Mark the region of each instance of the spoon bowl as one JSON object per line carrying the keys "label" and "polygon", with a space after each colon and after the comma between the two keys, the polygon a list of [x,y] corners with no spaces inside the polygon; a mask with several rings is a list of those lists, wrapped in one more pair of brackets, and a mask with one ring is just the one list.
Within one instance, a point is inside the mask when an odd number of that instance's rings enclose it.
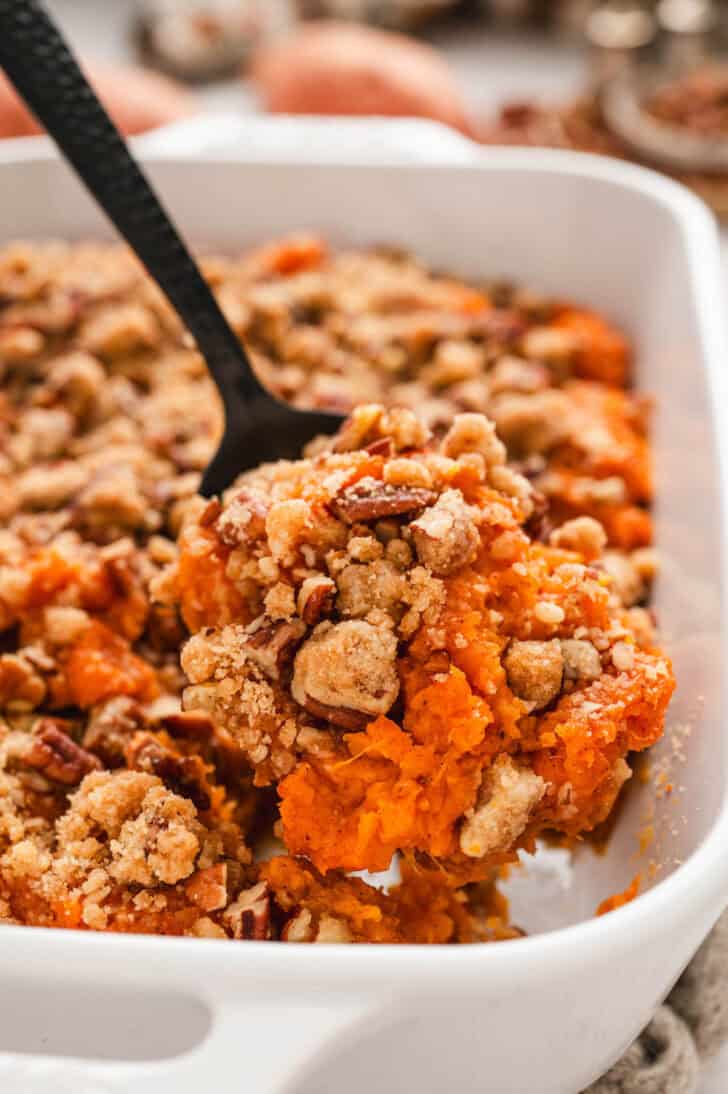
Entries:
{"label": "spoon bowl", "polygon": [[241,402],[237,410],[228,403],[225,408],[225,431],[215,454],[204,472],[199,492],[206,497],[221,493],[243,471],[261,464],[300,456],[301,450],[314,437],[335,432],[343,420],[343,416],[331,413],[295,409],[262,391],[262,396]]}

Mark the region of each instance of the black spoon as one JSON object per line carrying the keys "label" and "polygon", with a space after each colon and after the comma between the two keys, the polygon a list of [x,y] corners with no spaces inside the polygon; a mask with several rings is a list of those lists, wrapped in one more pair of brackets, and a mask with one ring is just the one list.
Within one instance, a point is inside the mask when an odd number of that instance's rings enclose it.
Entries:
{"label": "black spoon", "polygon": [[217,302],[189,252],[124,141],[91,88],[57,26],[37,0],[0,0],[0,66],[94,197],[160,287],[196,341],[223,400],[225,416],[225,431],[218,450],[205,472],[200,489],[205,496],[221,492],[242,471],[266,461],[299,455],[301,447],[316,435],[333,432],[343,419],[332,413],[297,410],[274,397],[259,383],[244,349],[224,317]]}

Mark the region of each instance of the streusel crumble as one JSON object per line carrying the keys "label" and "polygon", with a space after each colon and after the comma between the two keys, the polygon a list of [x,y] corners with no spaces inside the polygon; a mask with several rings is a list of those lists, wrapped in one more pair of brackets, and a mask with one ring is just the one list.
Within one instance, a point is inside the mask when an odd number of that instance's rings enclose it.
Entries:
{"label": "streusel crumble", "polygon": [[[221,410],[202,360],[169,307],[126,250],[105,245],[15,244],[0,251],[0,918],[22,924],[284,941],[473,942],[516,935],[493,883],[496,868],[546,828],[576,835],[602,820],[629,774],[628,754],[655,741],[673,684],[669,662],[657,651],[646,600],[654,570],[648,508],[651,493],[645,402],[629,391],[630,351],[624,336],[596,314],[503,285],[468,285],[395,251],[331,253],[320,239],[302,236],[203,265],[227,315],[252,350],[265,382],[294,402],[354,411],[339,435],[296,462],[258,468],[218,500],[196,497],[200,476],[220,434]],[[383,893],[346,871],[384,868],[398,851],[402,883]],[[275,830],[287,852],[260,863],[255,851]]]}
{"label": "streusel crumble", "polygon": [[524,532],[537,504],[530,481],[507,466],[505,449],[488,418],[473,413],[458,415],[440,442],[433,442],[411,410],[358,407],[328,449],[306,460],[268,465],[240,477],[223,501],[204,504],[183,528],[174,591],[193,636],[182,649],[181,664],[191,684],[182,694],[185,708],[206,710],[245,751],[259,785],[278,784],[284,841],[292,853],[308,857],[319,870],[386,870],[395,851],[432,861],[459,878],[478,879],[545,828],[574,835],[604,820],[630,771],[623,757],[656,741],[674,684],[668,660],[649,647],[642,648],[600,558],[602,528],[589,516],[566,523],[544,545]]}

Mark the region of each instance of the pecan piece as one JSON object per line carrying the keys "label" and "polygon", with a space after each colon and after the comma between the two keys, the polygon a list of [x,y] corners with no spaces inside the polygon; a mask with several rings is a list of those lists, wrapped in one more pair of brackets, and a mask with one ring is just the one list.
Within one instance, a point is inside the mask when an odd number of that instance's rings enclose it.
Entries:
{"label": "pecan piece", "polygon": [[163,728],[173,737],[193,741],[206,741],[213,736],[214,726],[212,719],[207,711],[197,710],[192,710],[172,713],[159,718],[159,725]]}
{"label": "pecan piece", "polygon": [[41,703],[46,693],[46,683],[27,657],[22,654],[7,653],[0,655],[0,708],[13,707],[20,709],[31,710]]}
{"label": "pecan piece", "polygon": [[506,345],[512,343],[524,333],[527,325],[523,316],[516,310],[504,308],[491,310],[473,320],[471,332],[499,345]]}
{"label": "pecan piece", "polygon": [[437,496],[433,491],[420,487],[388,484],[370,477],[365,477],[342,491],[331,503],[333,510],[338,517],[348,524],[371,521],[379,518],[406,514],[426,507],[434,503]]}
{"label": "pecan piece", "polygon": [[222,510],[222,505],[218,497],[212,497],[207,503],[205,507],[199,515],[198,522],[201,527],[207,527],[213,524],[221,514]]}
{"label": "pecan piece", "polygon": [[337,708],[319,702],[308,695],[304,693],[303,700],[300,704],[310,713],[316,717],[320,718],[344,729],[355,731],[363,729],[371,720],[370,716],[361,712],[347,708]]}
{"label": "pecan piece", "polygon": [[188,897],[197,907],[206,912],[220,910],[226,906],[228,901],[228,891],[227,887],[228,873],[227,863],[219,863],[195,873],[185,884],[185,892]]}
{"label": "pecan piece", "polygon": [[286,922],[281,930],[280,939],[285,942],[293,942],[310,943],[314,941],[316,934],[311,913],[307,908],[303,908]]}
{"label": "pecan piece", "polygon": [[23,759],[28,766],[40,771],[49,779],[69,786],[76,785],[89,773],[94,770],[100,770],[102,766],[98,758],[78,745],[49,718],[42,718],[35,728],[31,744]]}
{"label": "pecan piece", "polygon": [[270,678],[274,680],[279,679],[282,671],[292,661],[295,650],[306,632],[306,624],[301,620],[295,619],[289,622],[281,621],[271,621],[267,616],[262,616],[251,625],[253,630],[248,632],[244,645],[244,649],[248,657],[252,661]]}
{"label": "pecan piece", "polygon": [[[57,661],[47,653],[42,647],[30,645],[30,646],[23,647],[21,656],[27,661],[36,669],[45,673],[53,672],[57,667]],[[48,616],[46,616],[46,623],[48,626]]]}
{"label": "pecan piece", "polygon": [[390,457],[393,453],[393,443],[391,437],[383,437],[373,442],[366,447],[365,451],[371,455],[381,455],[385,457]]}
{"label": "pecan piece", "polygon": [[353,941],[352,936],[347,923],[340,918],[324,914],[320,917],[318,924],[314,925],[312,914],[308,909],[304,907],[286,922],[281,931],[281,941],[290,942],[313,943],[349,943]]}
{"label": "pecan piece", "polygon": [[353,939],[347,923],[338,917],[332,916],[325,913],[320,918],[318,928],[314,942],[317,943],[352,943]]}
{"label": "pecan piece", "polygon": [[182,756],[165,747],[152,733],[140,732],[135,735],[126,751],[127,762],[130,769],[156,775],[174,793],[190,800],[201,813],[210,808],[211,801],[206,778],[204,763],[199,756]]}
{"label": "pecan piece", "polygon": [[[149,607],[146,595],[143,591],[140,575],[140,556],[129,537],[116,541],[103,548],[100,554],[104,574],[119,597],[128,603],[128,610],[139,616],[139,623],[134,625],[140,629],[147,619]],[[131,633],[127,633],[126,637],[134,638],[138,636],[135,628]]]}
{"label": "pecan piece", "polygon": [[225,545],[234,548],[243,543],[262,538],[265,533],[266,522],[269,506],[263,498],[254,492],[244,489],[237,493],[218,515],[214,526],[218,536]]}
{"label": "pecan piece", "polygon": [[521,475],[529,481],[532,482],[538,479],[543,473],[547,466],[545,458],[539,454],[533,454],[521,460],[510,461],[509,465],[514,472]]}
{"label": "pecan piece", "polygon": [[127,696],[116,696],[94,708],[84,734],[82,743],[84,748],[98,755],[106,767],[113,768],[121,766],[124,762],[124,751],[132,736],[146,725],[146,717],[139,703]]}
{"label": "pecan piece", "polygon": [[158,653],[172,652],[176,653],[187,637],[187,632],[177,606],[157,603],[153,603],[150,608],[146,629],[148,641],[153,650]]}
{"label": "pecan piece", "polygon": [[550,507],[547,499],[541,491],[533,490],[531,497],[533,509],[524,526],[524,529],[531,540],[546,543],[552,538],[553,524],[550,513]]}
{"label": "pecan piece", "polygon": [[270,890],[267,882],[263,881],[240,893],[235,902],[229,906],[223,914],[223,921],[232,930],[234,938],[241,940],[264,940],[270,938]]}
{"label": "pecan piece", "polygon": [[330,613],[333,607],[334,599],[337,589],[335,582],[330,578],[321,574],[304,579],[299,591],[297,602],[298,611],[304,622],[310,626],[316,624],[322,616]]}

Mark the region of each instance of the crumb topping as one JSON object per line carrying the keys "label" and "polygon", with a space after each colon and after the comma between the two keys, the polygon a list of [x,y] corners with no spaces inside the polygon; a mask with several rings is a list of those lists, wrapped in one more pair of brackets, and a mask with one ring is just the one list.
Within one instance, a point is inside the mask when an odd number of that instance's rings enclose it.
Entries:
{"label": "crumb topping", "polygon": [[[183,649],[182,664],[192,683],[182,699],[187,707],[204,706],[248,754],[258,784],[278,783],[285,844],[293,853],[306,855],[320,871],[386,869],[394,852],[430,856],[458,879],[483,877],[496,858],[511,855],[546,824],[573,833],[590,828],[613,796],[615,761],[659,736],[672,684],[668,663],[646,648],[641,654],[600,553],[606,538],[594,518],[573,519],[547,545],[528,536],[535,492],[528,479],[509,469],[491,423],[474,413],[456,417],[448,434],[412,449],[410,429],[398,429],[399,412],[368,406],[355,413],[338,437],[306,459],[271,465],[246,474],[230,489],[214,525],[195,517],[182,529],[176,581],[184,618],[197,633]],[[267,513],[265,529],[228,547],[216,529],[242,492],[255,496]],[[215,598],[201,615],[198,594],[202,574],[215,582]],[[270,604],[285,603],[285,623],[270,620]],[[312,591],[322,590],[313,618],[304,614]],[[605,736],[594,737],[591,719],[605,721]],[[235,621],[219,627],[218,614]],[[501,825],[501,840],[488,831]],[[249,648],[262,635],[257,653]]]}
{"label": "crumb topping", "polygon": [[[628,391],[631,352],[622,334],[593,312],[504,285],[469,285],[397,251],[333,252],[314,237],[296,237],[235,258],[205,258],[203,269],[233,327],[252,352],[263,382],[292,403],[352,412],[336,439],[314,442],[302,460],[256,469],[219,499],[201,500],[195,492],[221,431],[221,407],[203,361],[169,306],[128,251],[104,245],[12,244],[0,255],[0,922],[216,938],[310,942],[470,942],[512,937],[492,869],[548,826],[575,836],[605,818],[630,771],[625,756],[657,738],[672,684],[669,664],[658,652],[647,600],[657,566],[650,544],[647,402]],[[386,866],[395,852],[402,853],[403,883],[384,895],[345,871]],[[290,852],[266,864],[254,863],[251,846],[274,825]]]}

